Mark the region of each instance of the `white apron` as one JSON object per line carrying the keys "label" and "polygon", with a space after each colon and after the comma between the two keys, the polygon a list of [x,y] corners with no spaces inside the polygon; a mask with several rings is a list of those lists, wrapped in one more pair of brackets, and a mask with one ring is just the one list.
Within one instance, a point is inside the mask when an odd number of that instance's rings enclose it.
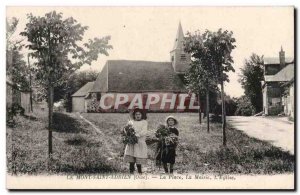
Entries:
{"label": "white apron", "polygon": [[148,133],[148,123],[146,120],[143,120],[139,121],[132,121],[128,122],[131,123],[136,133],[136,135],[138,138],[138,143],[136,144],[127,144],[126,146],[124,155],[127,156],[125,155],[131,156],[137,158],[142,158],[146,159],[147,157],[147,146],[145,140]]}

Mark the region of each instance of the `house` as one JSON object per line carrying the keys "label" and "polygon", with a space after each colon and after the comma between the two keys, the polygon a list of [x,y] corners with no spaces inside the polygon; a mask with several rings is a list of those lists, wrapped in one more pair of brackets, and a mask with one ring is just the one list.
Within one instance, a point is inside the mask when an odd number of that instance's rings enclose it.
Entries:
{"label": "house", "polygon": [[[130,104],[137,94],[141,94],[144,106],[147,99],[153,93],[160,97],[159,102],[150,106],[148,110],[153,111],[161,112],[172,111],[185,111],[186,109],[178,105],[184,104],[186,106],[193,97],[188,96],[184,101],[180,94],[187,94],[188,92],[184,84],[184,74],[191,60],[191,56],[184,52],[183,44],[184,36],[181,24],[179,23],[177,34],[175,39],[174,46],[170,52],[170,62],[139,61],[127,60],[108,60],[99,74],[95,82],[88,83],[72,95],[73,112],[126,112]],[[108,93],[113,97],[125,95],[128,97],[128,101],[117,108],[113,106],[116,102],[116,98],[108,98],[104,100],[103,99]],[[162,109],[161,105],[163,97],[170,99],[174,97],[174,105],[169,102]],[[99,106],[102,98],[104,105],[110,105],[112,106],[104,110]]]}
{"label": "house", "polygon": [[283,114],[283,113],[287,116],[294,116],[294,62],[292,58],[285,58],[285,53],[281,47],[281,51],[279,53],[279,58],[264,58],[264,81],[262,81],[263,105],[263,111],[265,115],[274,115]]}
{"label": "house", "polygon": [[16,104],[20,106],[24,109],[25,113],[27,113],[31,112],[30,101],[30,91],[20,90],[18,86],[11,80],[9,76],[7,76],[6,79],[6,107],[9,108],[14,104]]}

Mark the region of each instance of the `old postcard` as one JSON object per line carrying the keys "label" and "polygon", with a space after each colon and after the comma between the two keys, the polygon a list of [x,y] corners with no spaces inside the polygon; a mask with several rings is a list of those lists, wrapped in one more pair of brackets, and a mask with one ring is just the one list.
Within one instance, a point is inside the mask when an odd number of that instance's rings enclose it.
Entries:
{"label": "old postcard", "polygon": [[293,190],[295,186],[295,131],[294,118],[295,114],[294,7],[78,7],[19,7],[7,6],[6,11],[6,121],[7,189],[16,189],[185,189],[189,190],[214,189],[270,189]]}

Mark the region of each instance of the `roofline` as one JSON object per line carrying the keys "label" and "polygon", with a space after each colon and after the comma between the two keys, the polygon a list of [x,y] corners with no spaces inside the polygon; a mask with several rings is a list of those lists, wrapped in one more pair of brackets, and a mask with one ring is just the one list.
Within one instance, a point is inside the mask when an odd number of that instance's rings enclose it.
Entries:
{"label": "roofline", "polygon": [[120,91],[114,90],[110,90],[105,92],[103,91],[91,91],[87,93],[98,93],[96,92],[105,93],[144,93],[159,92],[168,92],[179,93],[188,92],[188,90],[149,90],[133,91]]}
{"label": "roofline", "polygon": [[[261,64],[265,66],[266,65],[280,65],[280,63],[265,63]],[[289,62],[285,62],[285,66],[286,65],[294,64],[294,60],[293,60]]]}
{"label": "roofline", "polygon": [[110,59],[112,60],[107,60],[105,64],[109,62],[116,61],[123,61],[138,62],[144,62],[159,63],[173,63],[169,61],[155,61],[141,60],[133,60],[119,59],[115,59],[117,60]]}
{"label": "roofline", "polygon": [[[71,95],[71,97],[82,97],[86,95],[81,95],[83,96],[79,95],[73,95],[75,94],[82,88],[87,85],[89,84],[87,83],[93,83],[94,86],[95,81],[90,81],[88,82],[84,85]],[[87,91],[87,93],[91,92],[89,91],[91,90]]]}

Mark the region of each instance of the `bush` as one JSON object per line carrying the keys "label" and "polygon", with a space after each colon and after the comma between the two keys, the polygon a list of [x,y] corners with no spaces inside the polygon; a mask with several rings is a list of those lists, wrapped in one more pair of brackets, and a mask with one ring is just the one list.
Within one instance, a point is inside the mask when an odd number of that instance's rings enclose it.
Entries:
{"label": "bush", "polygon": [[11,106],[6,108],[7,112],[7,118],[6,122],[7,126],[11,127],[15,127],[16,124],[15,123],[14,117],[18,115],[19,114],[23,116],[24,116],[25,110],[25,109],[18,104],[17,103],[13,103]]}
{"label": "bush", "polygon": [[247,96],[244,96],[240,97],[237,101],[237,109],[235,113],[235,115],[244,116],[250,116],[254,115],[256,111],[254,107],[251,103],[249,99],[249,98],[245,97]]}

